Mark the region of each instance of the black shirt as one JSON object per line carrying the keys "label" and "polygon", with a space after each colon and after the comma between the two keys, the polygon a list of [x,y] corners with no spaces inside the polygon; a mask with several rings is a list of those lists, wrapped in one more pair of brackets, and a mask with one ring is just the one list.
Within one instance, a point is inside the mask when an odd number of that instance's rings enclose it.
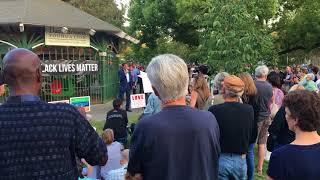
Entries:
{"label": "black shirt", "polygon": [[211,180],[218,179],[218,160],[220,152],[219,137],[219,128],[216,120],[211,113],[191,108],[187,106],[173,106],[164,108],[162,111],[154,115],[145,117],[138,123],[131,141],[130,154],[130,159],[128,167],[128,172],[132,174],[141,173],[144,180]]}
{"label": "black shirt", "polygon": [[208,109],[214,114],[218,122],[220,130],[220,137],[221,153],[247,154],[246,153],[248,149],[249,143],[252,133],[253,126],[254,120],[254,112],[252,106],[246,104],[242,104],[238,102],[225,102],[225,103],[213,106]]}
{"label": "black shirt", "polygon": [[124,110],[118,109],[120,110],[113,109],[107,113],[106,122],[103,129],[104,130],[108,128],[112,129],[114,132],[114,137],[115,139],[127,137],[126,129],[128,122],[127,112]]}
{"label": "black shirt", "polygon": [[267,173],[269,176],[275,180],[320,180],[320,168],[319,164],[320,154],[320,143],[317,144],[309,145],[293,145],[289,144],[282,147],[272,152]]}
{"label": "black shirt", "polygon": [[258,127],[257,125],[259,116],[260,106],[261,99],[260,96],[256,95],[252,95],[254,96],[243,96],[243,98],[242,99],[244,104],[247,104],[252,106],[254,111],[254,120],[252,132],[252,133],[249,144],[250,143],[251,144],[256,142],[258,131]]}
{"label": "black shirt", "polygon": [[285,107],[282,106],[277,113],[274,118],[268,130],[270,135],[269,136],[268,138],[273,138],[273,146],[271,150],[276,147],[279,146],[289,144],[293,141],[295,140],[295,133],[289,130],[289,128],[285,117],[286,113],[285,111]]}

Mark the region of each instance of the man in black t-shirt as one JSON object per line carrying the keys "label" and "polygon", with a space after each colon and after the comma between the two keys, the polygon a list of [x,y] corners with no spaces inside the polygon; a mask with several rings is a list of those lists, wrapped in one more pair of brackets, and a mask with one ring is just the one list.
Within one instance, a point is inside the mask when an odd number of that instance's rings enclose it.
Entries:
{"label": "man in black t-shirt", "polygon": [[254,120],[254,112],[252,106],[245,104],[240,103],[239,100],[243,93],[244,89],[244,85],[243,81],[239,78],[233,75],[225,77],[222,89],[222,93],[225,103],[213,106],[208,110],[213,113],[217,120],[219,125],[220,131],[220,138],[221,154],[219,160],[219,179],[246,179],[247,175],[246,152],[247,154],[250,139],[252,132]]}
{"label": "man in black t-shirt", "polygon": [[127,112],[126,111],[121,109],[122,104],[122,100],[120,99],[115,99],[113,102],[113,109],[107,113],[106,120],[103,130],[110,128],[111,129],[114,131],[114,137],[115,141],[117,141],[121,143],[125,146],[127,143],[127,132],[126,130],[128,122]]}

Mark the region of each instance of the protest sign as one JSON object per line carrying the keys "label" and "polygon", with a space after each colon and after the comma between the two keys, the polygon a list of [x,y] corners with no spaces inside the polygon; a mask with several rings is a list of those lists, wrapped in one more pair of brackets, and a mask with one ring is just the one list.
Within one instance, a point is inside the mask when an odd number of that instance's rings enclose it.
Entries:
{"label": "protest sign", "polygon": [[76,106],[76,107],[80,107],[85,109],[85,112],[89,112],[90,110],[90,96],[85,96],[81,97],[74,97],[70,98],[70,104]]}
{"label": "protest sign", "polygon": [[69,104],[71,102],[68,100],[62,100],[58,101],[55,101],[47,102],[52,104],[61,103],[65,103]]}
{"label": "protest sign", "polygon": [[152,93],[153,91],[151,83],[147,75],[147,73],[140,71],[140,75],[138,75],[142,80],[143,85],[144,93]]}
{"label": "protest sign", "polygon": [[146,106],[145,94],[134,94],[130,96],[131,100],[131,109],[141,108]]}

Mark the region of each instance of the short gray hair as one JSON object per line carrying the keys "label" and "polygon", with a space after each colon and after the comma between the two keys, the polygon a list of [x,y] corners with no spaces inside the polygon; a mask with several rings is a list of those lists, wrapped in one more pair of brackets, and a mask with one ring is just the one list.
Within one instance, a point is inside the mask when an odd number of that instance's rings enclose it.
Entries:
{"label": "short gray hair", "polygon": [[255,70],[255,76],[259,78],[262,77],[266,77],[268,75],[269,71],[268,67],[264,65],[260,65],[262,66],[258,66]]}
{"label": "short gray hair", "polygon": [[310,77],[313,81],[315,79],[315,75],[313,73],[309,73],[308,75],[307,73],[307,77]]}
{"label": "short gray hair", "polygon": [[158,92],[161,100],[163,102],[170,100],[177,99],[186,96],[187,94],[189,78],[187,65],[184,60],[177,56],[172,54],[165,54],[154,57],[149,64],[146,71],[149,79],[152,85]]}
{"label": "short gray hair", "polygon": [[225,77],[230,75],[226,72],[221,72],[217,74],[214,79],[214,88],[216,88],[216,90],[220,91],[222,88],[222,82],[223,82]]}
{"label": "short gray hair", "polygon": [[244,91],[238,92],[234,92],[227,89],[225,89],[224,96],[227,97],[235,98],[236,97],[241,97],[243,95]]}

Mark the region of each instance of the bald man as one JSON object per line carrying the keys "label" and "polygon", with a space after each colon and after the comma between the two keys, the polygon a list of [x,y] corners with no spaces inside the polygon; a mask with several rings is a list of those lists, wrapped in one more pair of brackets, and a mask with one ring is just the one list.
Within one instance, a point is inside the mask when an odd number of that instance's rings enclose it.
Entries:
{"label": "bald man", "polygon": [[75,157],[84,158],[90,165],[103,165],[107,162],[106,148],[96,132],[78,111],[75,107],[67,104],[49,104],[40,100],[39,95],[41,87],[41,66],[40,61],[37,55],[30,51],[25,49],[15,49],[7,53],[4,59],[4,69],[3,73],[4,81],[9,87],[10,96],[4,104],[0,108],[0,179],[14,180],[23,179],[50,179],[73,180],[78,179],[78,174]]}

